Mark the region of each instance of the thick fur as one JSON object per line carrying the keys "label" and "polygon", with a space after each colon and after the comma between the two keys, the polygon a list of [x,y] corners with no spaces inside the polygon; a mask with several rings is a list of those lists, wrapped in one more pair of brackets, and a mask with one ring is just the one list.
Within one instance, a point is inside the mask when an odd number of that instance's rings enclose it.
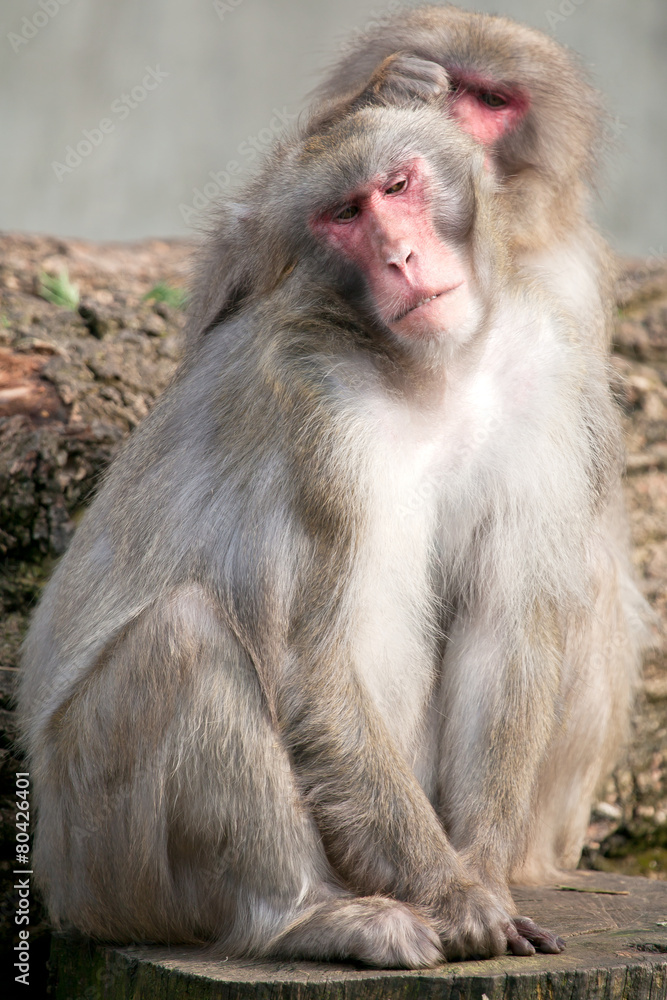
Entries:
{"label": "thick fur", "polygon": [[[20,704],[38,814],[34,864],[54,921],[105,939],[214,943],[224,954],[351,958],[379,965],[430,966],[442,959],[501,953],[514,934],[508,878],[527,872],[535,878],[577,857],[590,796],[626,718],[636,664],[635,593],[609,530],[618,489],[619,435],[603,360],[542,291],[512,272],[494,192],[475,151],[455,127],[434,129],[439,110],[364,110],[321,134],[287,143],[262,175],[267,209],[256,223],[254,261],[266,247],[265,288],[203,339],[113,467],[42,598],[26,641]],[[468,215],[470,267],[486,313],[470,341],[454,351],[429,343],[410,349],[374,322],[362,282],[319,247],[306,222],[378,171],[417,153],[434,166],[434,223],[445,228],[454,202]],[[592,657],[611,619],[624,640],[611,656]],[[610,572],[619,576],[614,590],[601,588]]]}

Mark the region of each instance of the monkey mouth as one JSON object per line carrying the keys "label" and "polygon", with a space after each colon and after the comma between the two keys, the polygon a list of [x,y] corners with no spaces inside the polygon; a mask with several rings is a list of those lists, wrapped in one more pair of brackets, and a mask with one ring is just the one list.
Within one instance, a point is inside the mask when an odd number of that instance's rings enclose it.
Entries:
{"label": "monkey mouth", "polygon": [[432,301],[451,292],[460,287],[463,282],[460,282],[455,285],[438,292],[422,297],[418,300],[414,301],[400,312],[395,315],[390,321],[390,325],[400,322],[408,315]]}

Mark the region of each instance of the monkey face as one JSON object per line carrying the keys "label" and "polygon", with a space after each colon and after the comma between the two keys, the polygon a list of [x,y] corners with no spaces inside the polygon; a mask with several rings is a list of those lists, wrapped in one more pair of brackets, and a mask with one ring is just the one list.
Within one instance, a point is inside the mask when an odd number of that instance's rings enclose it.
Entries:
{"label": "monkey face", "polygon": [[365,278],[373,315],[398,338],[419,339],[440,338],[465,339],[477,313],[472,277],[461,250],[452,242],[445,241],[436,230],[433,219],[434,193],[433,173],[427,161],[421,157],[415,157],[373,177],[354,190],[335,208],[311,220],[311,228],[326,245],[354,265]]}

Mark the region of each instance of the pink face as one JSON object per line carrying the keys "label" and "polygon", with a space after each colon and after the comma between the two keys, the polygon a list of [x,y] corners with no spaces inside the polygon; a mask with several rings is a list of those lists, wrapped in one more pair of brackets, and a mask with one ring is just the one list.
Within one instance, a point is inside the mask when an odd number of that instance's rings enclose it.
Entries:
{"label": "pink face", "polygon": [[379,319],[399,337],[421,339],[461,333],[474,311],[468,273],[458,251],[446,245],[435,231],[432,216],[428,165],[418,157],[386,176],[379,176],[354,192],[334,211],[311,219],[311,227],[318,236],[358,267],[364,275]]}
{"label": "pink face", "polygon": [[529,106],[528,96],[516,87],[512,88],[499,87],[491,80],[471,73],[465,74],[452,70],[450,74],[455,88],[449,106],[449,112],[467,134],[489,150],[505,135],[516,129],[527,113]]}

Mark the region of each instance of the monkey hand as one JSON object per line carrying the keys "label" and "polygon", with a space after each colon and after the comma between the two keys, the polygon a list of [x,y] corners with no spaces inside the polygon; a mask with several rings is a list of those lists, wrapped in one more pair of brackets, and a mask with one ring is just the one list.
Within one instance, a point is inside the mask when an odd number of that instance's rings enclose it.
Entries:
{"label": "monkey hand", "polygon": [[366,93],[373,98],[375,103],[383,103],[394,105],[416,100],[429,101],[441,99],[450,91],[450,81],[446,70],[438,63],[403,52],[390,56],[382,62],[371,79]]}
{"label": "monkey hand", "polygon": [[498,956],[509,952],[518,956],[532,955],[537,951],[554,954],[559,953],[565,948],[564,942],[550,932],[540,927],[527,917],[511,916],[500,897],[483,885],[462,882],[451,887],[438,907],[435,923],[441,938],[443,951],[448,961]]}

